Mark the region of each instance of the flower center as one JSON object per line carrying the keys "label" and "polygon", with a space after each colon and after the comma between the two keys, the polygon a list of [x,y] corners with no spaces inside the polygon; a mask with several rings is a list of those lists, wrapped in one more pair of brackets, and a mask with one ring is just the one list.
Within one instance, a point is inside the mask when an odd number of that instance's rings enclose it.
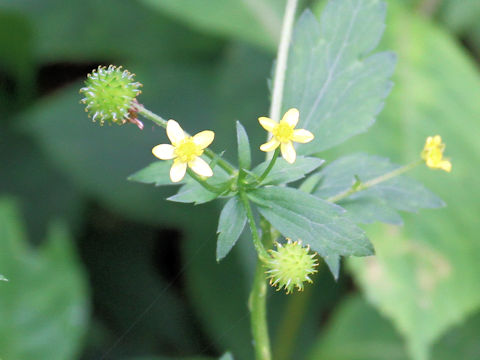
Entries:
{"label": "flower center", "polygon": [[192,137],[187,137],[178,143],[175,148],[175,155],[181,162],[186,163],[192,161],[203,153],[203,149],[199,145],[195,144]]}
{"label": "flower center", "polygon": [[272,132],[276,139],[281,142],[284,143],[291,141],[293,134],[294,130],[292,126],[291,126],[287,123],[281,121],[273,130]]}

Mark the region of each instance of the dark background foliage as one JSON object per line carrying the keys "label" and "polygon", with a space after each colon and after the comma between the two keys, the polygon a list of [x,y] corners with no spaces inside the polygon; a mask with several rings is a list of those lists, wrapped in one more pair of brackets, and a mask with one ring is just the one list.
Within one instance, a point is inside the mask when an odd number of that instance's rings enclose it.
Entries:
{"label": "dark background foliage", "polygon": [[[152,162],[151,147],[165,140],[164,132],[147,122],[143,132],[132,126],[96,126],[85,115],[78,92],[87,73],[99,65],[120,64],[135,73],[144,86],[139,101],[164,117],[177,119],[191,133],[210,128],[217,132],[213,149],[234,160],[235,119],[242,122],[251,137],[252,148],[258,148],[265,136],[256,119],[268,113],[269,97],[268,85],[283,8],[283,1],[184,1],[129,0],[41,1],[0,1],[0,192],[3,199],[0,208],[0,243],[23,242],[31,245],[27,253],[13,251],[9,245],[0,245],[0,273],[11,280],[0,285],[0,313],[25,313],[46,303],[55,306],[49,316],[35,318],[28,331],[14,320],[0,323],[0,354],[5,360],[30,359],[121,359],[192,356],[216,357],[230,349],[237,359],[252,359],[247,302],[255,256],[247,235],[221,264],[215,262],[216,225],[221,203],[191,206],[163,200],[175,192],[174,187],[158,188],[126,181],[127,176]],[[414,174],[443,197],[450,206],[435,214],[430,210],[407,218],[403,230],[373,226],[370,233],[391,286],[403,294],[398,307],[387,283],[371,283],[372,263],[349,261],[336,284],[324,266],[307,292],[289,297],[273,292],[269,298],[269,315],[275,359],[408,359],[399,332],[412,343],[425,331],[436,341],[434,359],[454,359],[462,348],[463,359],[479,359],[480,353],[474,334],[480,332],[480,318],[474,314],[480,303],[478,244],[480,194],[478,187],[480,78],[478,71],[480,49],[480,8],[477,1],[390,1],[384,47],[399,53],[394,90],[373,130],[322,156],[329,159],[353,149],[389,156],[399,163],[417,158],[424,136],[437,131],[443,135],[455,168],[452,176],[420,170]],[[412,273],[427,266],[434,275],[440,271],[428,254],[447,262],[453,275],[430,300],[440,312],[450,312],[451,316],[420,312],[424,328],[414,322],[418,289]],[[58,325],[66,314],[73,314],[72,325],[63,336],[49,336],[49,329]],[[426,250],[399,257],[399,244],[410,243],[405,239],[416,239]],[[52,251],[43,249],[48,239],[69,244]],[[46,344],[33,355],[12,345],[36,349],[37,343]],[[359,297],[362,292],[376,304],[376,310]],[[303,1],[318,12],[323,2]],[[67,282],[55,277],[64,272],[70,276]],[[38,285],[48,279],[59,287]],[[32,302],[25,308],[19,298],[29,298]],[[21,267],[11,259],[32,263]],[[264,155],[254,150],[256,163]]]}

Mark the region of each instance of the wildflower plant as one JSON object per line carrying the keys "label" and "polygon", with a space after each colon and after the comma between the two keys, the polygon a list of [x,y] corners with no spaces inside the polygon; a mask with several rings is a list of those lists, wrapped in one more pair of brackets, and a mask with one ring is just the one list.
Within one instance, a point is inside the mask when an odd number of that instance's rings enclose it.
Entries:
{"label": "wildflower plant", "polygon": [[232,164],[210,148],[215,138],[214,130],[206,130],[192,136],[181,128],[181,119],[167,120],[147,109],[137,98],[140,86],[129,72],[113,66],[93,70],[82,91],[87,112],[102,124],[106,122],[121,124],[138,121],[137,117],[142,117],[165,129],[171,144],[158,144],[151,151],[158,160],[130,176],[129,180],[161,186],[179,182],[182,186],[170,201],[202,203],[219,199],[225,202],[219,217],[216,259],[220,262],[235,245],[247,224],[258,256],[258,263],[249,303],[256,358],[264,360],[271,359],[268,331],[266,325],[266,304],[267,282],[288,293],[304,290],[305,285],[312,282],[318,266],[325,262],[336,280],[339,275],[341,257],[374,255],[374,248],[360,225],[375,222],[402,224],[398,211],[416,212],[420,209],[443,207],[444,203],[421,184],[402,175],[425,161],[428,167],[451,171],[451,162],[443,158],[444,146],[439,136],[428,137],[424,149],[413,162],[402,166],[376,155],[350,154],[324,165],[323,152],[366,130],[372,125],[392,87],[390,79],[397,61],[391,52],[373,52],[383,33],[386,5],[381,0],[329,0],[320,21],[307,9],[298,19],[293,29],[298,0],[288,0],[273,78],[271,107],[268,116],[259,113],[258,122],[270,135],[259,150],[267,153],[266,161],[252,167],[250,140],[246,130],[240,122],[236,122],[238,165]]}

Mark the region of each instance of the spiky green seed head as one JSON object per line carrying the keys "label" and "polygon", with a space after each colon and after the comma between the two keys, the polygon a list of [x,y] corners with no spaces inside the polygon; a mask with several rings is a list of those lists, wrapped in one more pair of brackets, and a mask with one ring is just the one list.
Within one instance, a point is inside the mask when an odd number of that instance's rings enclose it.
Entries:
{"label": "spiky green seed head", "polygon": [[142,92],[138,89],[143,85],[141,83],[134,81],[134,74],[113,65],[107,67],[100,66],[87,76],[84,87],[79,91],[85,97],[80,101],[86,105],[85,109],[91,119],[103,125],[105,123],[115,123],[121,125],[132,119],[133,103],[137,96]]}
{"label": "spiky green seed head", "polygon": [[285,288],[287,294],[291,293],[295,288],[299,291],[303,291],[305,282],[312,283],[310,276],[317,272],[316,268],[318,265],[316,258],[316,253],[310,254],[309,246],[303,247],[300,241],[292,242],[289,238],[286,244],[276,243],[276,250],[270,250],[270,258],[265,261],[266,272],[267,276],[270,280],[270,284],[277,287],[277,291]]}

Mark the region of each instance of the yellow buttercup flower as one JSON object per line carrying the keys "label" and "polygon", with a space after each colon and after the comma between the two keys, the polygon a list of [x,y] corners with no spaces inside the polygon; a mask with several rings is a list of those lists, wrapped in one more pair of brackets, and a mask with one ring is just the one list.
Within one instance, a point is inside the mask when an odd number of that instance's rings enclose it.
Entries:
{"label": "yellow buttercup flower", "polygon": [[273,135],[271,140],[260,146],[260,149],[265,152],[274,151],[279,145],[280,147],[282,156],[288,163],[294,163],[296,156],[296,152],[292,142],[307,143],[313,140],[314,136],[311,132],[304,129],[295,129],[299,119],[299,111],[294,108],[290,108],[284,115],[281,121],[278,123],[267,117],[260,117],[259,122],[263,128]]}
{"label": "yellow buttercup flower", "polygon": [[180,182],[184,177],[188,166],[197,174],[202,176],[209,177],[214,174],[208,163],[200,157],[204,151],[212,142],[214,138],[214,132],[208,130],[200,132],[193,136],[187,136],[178,123],[174,120],[168,120],[166,131],[171,144],[162,144],[155,146],[152,150],[153,155],[162,160],[174,159],[170,172],[170,178],[172,182]]}
{"label": "yellow buttercup flower", "polygon": [[441,136],[437,135],[435,136],[431,136],[426,139],[425,145],[423,150],[421,154],[422,159],[425,160],[426,164],[428,167],[436,169],[436,168],[441,169],[447,172],[450,172],[452,168],[451,162],[447,159],[443,159],[443,153],[445,149],[445,145],[442,141]]}

